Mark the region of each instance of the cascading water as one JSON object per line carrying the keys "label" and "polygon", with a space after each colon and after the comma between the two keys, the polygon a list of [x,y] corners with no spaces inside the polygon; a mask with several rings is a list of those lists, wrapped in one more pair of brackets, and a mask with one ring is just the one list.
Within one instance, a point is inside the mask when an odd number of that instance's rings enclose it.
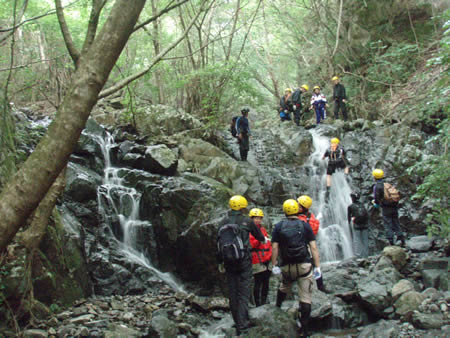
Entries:
{"label": "cascading water", "polygon": [[175,290],[184,292],[183,287],[177,283],[173,277],[168,273],[164,273],[153,267],[145,255],[142,253],[137,244],[139,237],[139,229],[146,227],[151,227],[151,223],[139,219],[139,206],[142,194],[135,189],[124,185],[124,181],[120,176],[121,171],[126,171],[126,168],[117,168],[112,166],[111,161],[110,150],[115,144],[112,135],[106,132],[104,139],[100,135],[89,134],[88,136],[96,140],[100,146],[104,159],[105,166],[104,171],[103,184],[97,188],[97,195],[99,211],[114,234],[114,229],[113,222],[118,219],[120,225],[121,233],[116,235],[118,244],[121,248],[122,253],[131,261],[140,265],[150,270],[160,279],[166,283]]}
{"label": "cascading water", "polygon": [[325,202],[326,194],[326,160],[322,159],[323,155],[329,147],[329,138],[321,135],[318,130],[312,130],[311,133],[313,140],[314,151],[305,165],[308,171],[310,184],[308,191],[314,202],[311,210],[320,220],[321,225],[320,227],[317,241],[320,253],[321,260],[324,262],[337,261],[353,256],[350,228],[347,219],[347,208],[351,203],[350,194],[352,190],[347,180],[346,175],[342,172],[337,172],[332,175],[332,185],[329,200]]}

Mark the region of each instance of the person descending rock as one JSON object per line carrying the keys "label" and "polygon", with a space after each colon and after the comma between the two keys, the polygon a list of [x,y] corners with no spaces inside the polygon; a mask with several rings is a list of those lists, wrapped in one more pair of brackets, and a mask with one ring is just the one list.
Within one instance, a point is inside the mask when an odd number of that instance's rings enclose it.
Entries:
{"label": "person descending rock", "polygon": [[329,158],[327,169],[327,175],[326,182],[327,186],[326,195],[326,199],[328,201],[331,184],[331,176],[335,173],[336,169],[344,169],[345,174],[349,174],[349,169],[346,162],[345,155],[345,151],[343,147],[338,145],[340,142],[338,138],[332,138],[330,142],[330,149],[327,150],[323,156],[323,159]]}
{"label": "person descending rock", "polygon": [[360,194],[356,192],[352,192],[350,196],[352,200],[352,204],[348,207],[347,211],[348,223],[351,228],[353,222],[352,240],[353,242],[355,255],[358,257],[368,257],[368,224],[369,216],[367,210],[364,206],[360,201]]}
{"label": "person descending rock", "polygon": [[345,87],[340,83],[340,80],[338,76],[333,76],[332,80],[334,84],[333,90],[334,110],[334,118],[338,120],[339,110],[341,110],[344,121],[347,121],[348,115],[347,117],[346,105],[347,99]]}
{"label": "person descending rock", "polygon": [[285,94],[281,97],[280,102],[279,114],[281,121],[282,122],[286,120],[290,121],[291,117],[290,113],[294,110],[292,110],[292,101],[291,103],[292,89],[290,88],[286,88],[285,90]]}
{"label": "person descending rock", "polygon": [[251,134],[250,129],[248,118],[249,109],[245,108],[241,110],[242,115],[236,121],[236,129],[239,141],[240,156],[242,161],[247,161],[247,157],[249,149],[249,138]]}
{"label": "person descending rock", "polygon": [[374,199],[371,201],[375,208],[379,208],[381,206],[386,237],[391,245],[394,245],[394,233],[396,234],[397,240],[401,240],[401,245],[405,246],[405,237],[401,229],[398,216],[398,206],[400,198],[400,195],[397,189],[389,183],[384,182],[384,171],[380,169],[374,169],[372,174],[377,183],[373,187]]}
{"label": "person descending rock", "polygon": [[[267,240],[264,244],[259,241],[250,233],[250,242],[251,248],[254,283],[254,295],[255,305],[258,306],[266,304],[269,287],[269,281],[271,274],[271,270],[269,266],[272,253],[272,249],[271,242]],[[264,216],[263,210],[255,208],[250,211],[249,216],[267,239],[268,236],[267,231],[262,225],[262,221]]]}
{"label": "person descending rock", "polygon": [[300,124],[301,117],[302,105],[301,94],[306,92],[309,90],[309,86],[305,84],[304,83],[301,87],[296,89],[293,93],[291,97],[293,107],[294,117],[294,121],[297,126],[301,125]]}
{"label": "person descending rock", "polygon": [[315,86],[313,89],[313,94],[311,98],[311,108],[309,109],[314,109],[314,110],[316,114],[316,124],[318,124],[326,118],[326,110],[327,102],[326,97],[319,91],[321,90],[320,86]]}
{"label": "person descending rock", "polygon": [[[309,210],[312,205],[312,198],[306,195],[301,195],[297,200],[299,207],[299,211],[298,218],[303,221],[309,224],[315,236],[318,234],[320,223],[318,219],[316,219],[315,215],[311,212]],[[323,276],[320,276],[316,281],[318,289],[323,292],[326,292],[323,282]]]}
{"label": "person descending rock", "polygon": [[219,265],[219,271],[225,268],[229,293],[230,307],[233,319],[236,325],[238,335],[247,331],[249,327],[248,305],[250,297],[250,291],[252,275],[252,265],[250,252],[249,233],[253,235],[256,240],[265,243],[266,239],[259,228],[245,214],[248,203],[245,197],[239,195],[235,195],[229,200],[230,214],[222,224],[218,232],[217,242],[219,263],[225,263]]}
{"label": "person descending rock", "polygon": [[[280,222],[276,224],[272,234],[272,244],[273,250],[272,254],[273,274],[277,275],[282,273],[282,281],[277,294],[276,306],[280,307],[291,289],[293,283],[297,281],[298,287],[300,323],[304,337],[308,335],[308,327],[311,311],[312,290],[313,278],[319,279],[321,275],[319,254],[315,239],[315,236],[309,224],[298,219],[299,206],[296,200],[290,199],[283,202],[283,208],[286,218]],[[314,264],[314,269],[311,261],[310,250]],[[280,262],[277,260],[281,257]]]}

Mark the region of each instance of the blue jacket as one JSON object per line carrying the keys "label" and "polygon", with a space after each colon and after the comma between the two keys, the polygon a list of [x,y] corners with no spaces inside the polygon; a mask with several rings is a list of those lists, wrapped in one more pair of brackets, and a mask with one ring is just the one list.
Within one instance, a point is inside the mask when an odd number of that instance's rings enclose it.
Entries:
{"label": "blue jacket", "polygon": [[245,116],[240,116],[236,121],[236,128],[237,134],[243,133],[246,134],[250,135],[251,134],[249,124],[248,118],[244,117]]}

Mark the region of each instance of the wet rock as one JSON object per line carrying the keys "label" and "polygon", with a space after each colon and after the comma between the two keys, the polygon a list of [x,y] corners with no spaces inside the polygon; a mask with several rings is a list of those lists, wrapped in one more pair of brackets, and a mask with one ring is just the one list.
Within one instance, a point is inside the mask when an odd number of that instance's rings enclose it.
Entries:
{"label": "wet rock", "polygon": [[439,296],[439,295],[438,291],[434,288],[427,288],[422,292],[422,296],[426,299],[436,300]]}
{"label": "wet rock", "polygon": [[87,168],[77,164],[69,162],[66,173],[66,181],[65,194],[75,201],[80,202],[91,200],[97,198],[97,187],[102,181],[101,176],[95,172]]}
{"label": "wet rock", "polygon": [[176,154],[170,149],[165,145],[161,144],[161,145],[150,146],[146,148],[145,156],[144,169],[154,173],[165,175],[174,175],[176,171],[178,162],[178,158]]}
{"label": "wet rock", "polygon": [[396,321],[390,320],[381,320],[375,323],[364,327],[362,331],[358,335],[359,338],[364,338],[379,337],[381,332],[383,337],[395,338],[399,336],[400,329]]}
{"label": "wet rock", "polygon": [[128,327],[122,324],[111,324],[108,328],[104,333],[104,337],[107,338],[120,338],[137,337],[141,337],[142,333],[138,331]]}
{"label": "wet rock", "polygon": [[166,317],[164,316],[156,316],[152,318],[151,323],[153,329],[157,332],[159,336],[168,338],[176,336],[178,331],[177,329],[177,325]]}
{"label": "wet rock", "polygon": [[409,280],[403,279],[394,285],[391,292],[393,300],[395,301],[403,294],[410,291],[414,291],[414,286]]}
{"label": "wet rock", "polygon": [[447,291],[448,289],[448,258],[427,258],[421,261],[421,272],[423,277],[424,287],[431,287],[442,290]]}
{"label": "wet rock", "polygon": [[44,338],[48,337],[48,333],[46,331],[37,329],[28,329],[23,332],[23,337],[26,338]]}
{"label": "wet rock", "polygon": [[421,329],[437,329],[441,328],[444,323],[442,314],[438,313],[430,314],[426,314],[416,311],[415,310],[412,316],[412,322],[415,327]]}
{"label": "wet rock", "polygon": [[251,325],[255,325],[249,329],[248,335],[251,337],[258,337],[279,336],[281,332],[283,336],[290,337],[294,337],[298,335],[296,324],[294,319],[285,312],[281,310],[278,307],[268,304],[252,309],[251,309],[249,313]]}
{"label": "wet rock", "polygon": [[419,293],[415,291],[408,291],[400,296],[400,297],[394,304],[395,309],[397,314],[401,316],[404,315],[409,312],[413,311],[417,309],[424,299],[422,295]]}
{"label": "wet rock", "polygon": [[433,244],[433,239],[432,239],[427,236],[415,236],[406,241],[406,247],[409,249],[414,252],[426,252],[430,250],[432,248]]}
{"label": "wet rock", "polygon": [[90,321],[95,317],[91,314],[85,314],[87,315],[82,315],[74,318],[70,320],[70,323],[75,324],[80,324],[85,323]]}
{"label": "wet rock", "polygon": [[383,316],[383,310],[391,305],[392,300],[391,293],[392,288],[400,279],[400,275],[394,268],[388,268],[383,270],[373,271],[366,277],[363,278],[358,282],[357,289],[363,305],[367,306],[368,310],[379,316]]}
{"label": "wet rock", "polygon": [[294,163],[300,165],[305,163],[311,153],[312,149],[312,136],[308,131],[300,127],[290,126],[287,128],[273,129],[271,128],[272,133],[274,133],[278,136],[280,140],[290,152],[294,155],[291,159]]}
{"label": "wet rock", "polygon": [[206,312],[209,312],[213,310],[228,310],[229,308],[229,300],[225,298],[215,297],[209,297],[191,296],[193,297],[188,298],[189,303],[196,308]]}
{"label": "wet rock", "polygon": [[390,258],[397,270],[401,270],[407,263],[408,256],[404,249],[400,247],[396,246],[388,246],[383,249],[382,255],[386,256],[386,257]]}

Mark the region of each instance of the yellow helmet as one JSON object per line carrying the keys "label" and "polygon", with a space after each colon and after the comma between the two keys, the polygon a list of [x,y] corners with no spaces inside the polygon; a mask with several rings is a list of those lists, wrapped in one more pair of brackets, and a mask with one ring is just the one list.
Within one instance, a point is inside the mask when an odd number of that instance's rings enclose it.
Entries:
{"label": "yellow helmet", "polygon": [[340,142],[341,141],[337,138],[332,138],[330,142],[332,143],[330,144],[339,144]]}
{"label": "yellow helmet", "polygon": [[229,201],[229,205],[232,210],[240,210],[245,208],[248,206],[248,202],[245,197],[244,197],[240,195],[236,195],[232,197],[231,197]]}
{"label": "yellow helmet", "polygon": [[376,169],[372,171],[372,174],[375,179],[382,179],[384,176],[384,171],[380,169]]}
{"label": "yellow helmet", "polygon": [[298,203],[298,204],[307,209],[309,209],[311,207],[312,203],[312,198],[306,195],[302,195],[297,199]]}
{"label": "yellow helmet", "polygon": [[332,79],[332,81],[339,80],[339,77],[338,76],[334,76]]}
{"label": "yellow helmet", "polygon": [[299,211],[299,206],[297,202],[293,199],[287,199],[283,204],[283,210],[286,215],[294,215],[298,213]]}
{"label": "yellow helmet", "polygon": [[304,84],[300,87],[303,88],[307,91],[309,90],[309,86],[306,84]]}
{"label": "yellow helmet", "polygon": [[313,90],[318,89],[320,90],[321,89],[319,85],[318,87],[317,85],[313,87]]}
{"label": "yellow helmet", "polygon": [[287,91],[292,93],[292,89],[291,88],[287,88],[286,87],[285,92]]}
{"label": "yellow helmet", "polygon": [[262,210],[258,208],[255,208],[251,209],[249,213],[249,217],[264,217],[264,214]]}

